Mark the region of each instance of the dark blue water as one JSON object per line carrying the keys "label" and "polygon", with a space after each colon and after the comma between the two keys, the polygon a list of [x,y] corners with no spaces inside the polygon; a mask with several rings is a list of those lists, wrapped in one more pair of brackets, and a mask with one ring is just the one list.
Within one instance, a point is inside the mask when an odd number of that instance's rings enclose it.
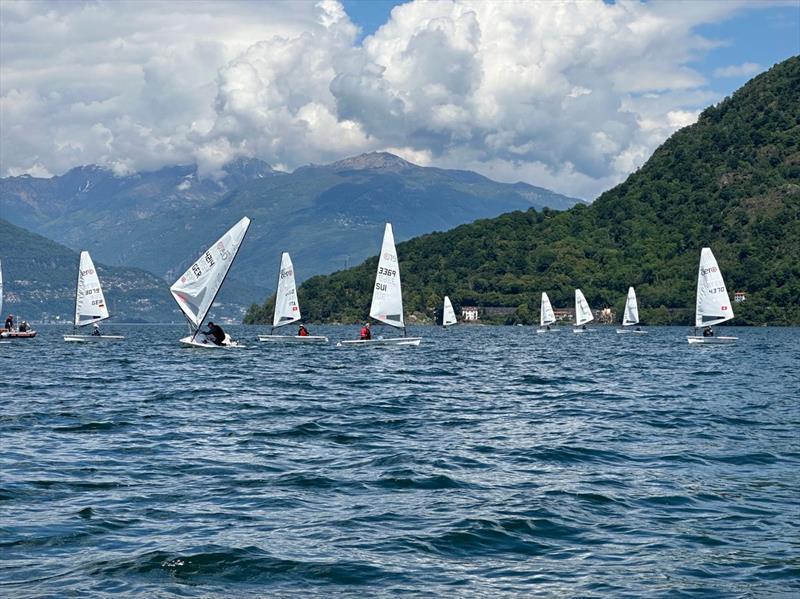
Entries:
{"label": "dark blue water", "polygon": [[[83,347],[62,343],[59,328],[43,328],[36,340],[0,345],[0,363],[5,380],[0,394],[0,596],[330,596],[403,592],[418,596],[789,596],[800,589],[800,329],[725,329],[741,336],[736,347],[689,347],[682,328],[653,328],[648,336],[617,336],[611,328],[589,335],[536,335],[532,327],[460,327],[447,331],[422,327],[412,331],[425,337],[420,348],[273,347],[253,342],[244,350],[206,351],[178,347],[184,328],[117,327],[129,337],[123,344]],[[312,327],[336,339],[355,336],[356,327]],[[254,339],[256,328],[232,328],[239,337]]]}

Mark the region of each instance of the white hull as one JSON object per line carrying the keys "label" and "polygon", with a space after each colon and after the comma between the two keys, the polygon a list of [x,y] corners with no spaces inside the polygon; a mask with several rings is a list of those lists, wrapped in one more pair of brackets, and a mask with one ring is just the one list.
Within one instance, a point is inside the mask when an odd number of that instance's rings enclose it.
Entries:
{"label": "white hull", "polygon": [[616,330],[617,334],[647,334],[648,332],[644,330],[638,330],[622,329],[618,329]]}
{"label": "white hull", "polygon": [[537,329],[536,333],[551,333],[560,332],[560,329],[556,328],[546,329],[539,328],[541,329]]}
{"label": "white hull", "polygon": [[180,340],[181,345],[185,347],[193,347],[207,349],[224,349],[238,347],[244,347],[244,346],[233,340],[228,336],[226,334],[225,342],[221,345],[217,345],[209,341],[207,341],[201,336],[196,337],[188,336],[181,339]]}
{"label": "white hull", "polygon": [[63,335],[64,341],[71,342],[90,342],[113,341],[117,341],[124,340],[124,336],[108,335]]}
{"label": "white hull", "polygon": [[275,335],[258,335],[258,340],[262,342],[282,343],[293,344],[323,344],[328,343],[328,338],[325,336],[315,336],[311,335],[305,336]]}
{"label": "white hull", "polygon": [[688,336],[687,340],[689,344],[728,344],[735,343],[738,339],[738,337],[724,336],[711,336],[707,337],[699,336]]}
{"label": "white hull", "polygon": [[339,345],[358,346],[368,346],[372,347],[383,346],[419,346],[422,337],[400,337],[398,338],[372,339],[368,340],[349,340],[341,341]]}
{"label": "white hull", "polygon": [[595,330],[596,329],[586,328],[587,329],[579,328],[573,328],[573,333],[585,333],[594,332]]}
{"label": "white hull", "polygon": [[38,332],[33,331],[21,332],[15,331],[7,332],[9,331],[4,331],[0,334],[0,338],[7,339],[25,339],[34,338]]}

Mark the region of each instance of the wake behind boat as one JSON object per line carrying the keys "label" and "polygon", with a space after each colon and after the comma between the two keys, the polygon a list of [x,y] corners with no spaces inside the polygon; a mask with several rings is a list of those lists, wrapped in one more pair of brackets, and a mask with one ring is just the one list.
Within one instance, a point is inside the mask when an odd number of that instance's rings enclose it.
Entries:
{"label": "wake behind boat", "polygon": [[647,332],[638,327],[639,320],[638,307],[636,295],[633,286],[629,287],[623,318],[622,329],[615,330],[619,334],[626,334],[630,333],[637,334],[647,334]]}
{"label": "wake behind boat", "polygon": [[[125,336],[113,335],[101,335],[98,323],[110,317],[96,269],[88,251],[82,251],[80,255],[76,293],[74,323],[73,334],[63,335],[64,341],[86,343],[106,341],[118,341],[123,340]],[[94,324],[94,332],[90,335],[77,334],[77,330],[90,324]]]}
{"label": "wake behind boat", "polygon": [[182,346],[207,349],[237,347],[244,347],[227,335],[212,342],[213,331],[210,326],[214,323],[209,321],[209,332],[202,332],[200,329],[218,293],[239,250],[250,224],[250,218],[244,217],[231,228],[194,263],[170,288],[173,297],[187,319],[190,330],[190,335],[179,340]]}
{"label": "wake behind boat", "polygon": [[328,338],[324,336],[309,335],[303,326],[300,331],[306,331],[306,334],[290,335],[274,335],[275,329],[301,321],[301,317],[292,262],[287,251],[282,254],[276,295],[272,329],[270,335],[257,335],[260,342],[305,344],[310,343],[328,343]]}
{"label": "wake behind boat", "polygon": [[402,293],[399,266],[391,224],[386,223],[383,241],[378,266],[369,317],[394,328],[402,329],[404,337],[390,338],[370,338],[366,338],[342,341],[340,345],[369,347],[386,346],[417,346],[421,342],[421,337],[409,337],[405,335],[405,329],[402,300]]}
{"label": "wake behind boat", "polygon": [[687,336],[688,344],[726,344],[735,343],[738,338],[731,336],[716,336],[713,331],[712,326],[734,318],[732,306],[725,287],[724,281],[716,260],[710,248],[706,247],[701,249],[701,255],[698,273],[696,304],[695,329],[703,328],[703,334]]}

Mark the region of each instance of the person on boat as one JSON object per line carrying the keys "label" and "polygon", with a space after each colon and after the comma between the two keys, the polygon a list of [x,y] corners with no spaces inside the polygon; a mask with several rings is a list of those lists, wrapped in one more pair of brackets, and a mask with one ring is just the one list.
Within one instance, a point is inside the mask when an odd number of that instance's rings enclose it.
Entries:
{"label": "person on boat", "polygon": [[98,324],[94,322],[93,327],[92,336],[101,336],[100,328]]}
{"label": "person on boat", "polygon": [[587,326],[585,324],[582,326],[582,330],[587,330]]}
{"label": "person on boat", "polygon": [[12,331],[13,329],[13,315],[9,314],[5,321],[5,330],[8,331]]}
{"label": "person on boat", "polygon": [[635,330],[637,331],[641,331],[641,327],[640,326],[636,326]]}
{"label": "person on boat", "polygon": [[703,337],[710,337],[714,335],[713,329],[709,326],[708,326],[704,328],[702,333]]}
{"label": "person on boat", "polygon": [[223,345],[225,337],[225,333],[220,326],[215,324],[211,321],[209,321],[207,327],[208,325],[208,331],[203,331],[203,333],[206,337],[206,339],[210,339],[214,344],[219,345]]}
{"label": "person on boat", "polygon": [[546,325],[546,330],[548,331],[552,330],[551,329],[550,325]]}
{"label": "person on boat", "polygon": [[360,332],[360,339],[363,340],[369,340],[372,338],[371,334],[370,325],[368,321],[367,323],[365,323]]}
{"label": "person on boat", "polygon": [[297,335],[300,336],[309,336],[309,332],[303,324],[300,324]]}
{"label": "person on boat", "polygon": [[19,328],[19,332],[27,332],[29,329],[29,324],[24,320],[20,322]]}

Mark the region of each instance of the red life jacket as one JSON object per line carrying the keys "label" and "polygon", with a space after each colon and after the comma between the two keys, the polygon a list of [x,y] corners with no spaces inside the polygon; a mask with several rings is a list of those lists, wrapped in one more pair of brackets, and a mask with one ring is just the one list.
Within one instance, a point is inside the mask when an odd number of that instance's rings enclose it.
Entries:
{"label": "red life jacket", "polygon": [[366,327],[362,327],[360,335],[360,338],[368,340],[371,339],[371,332],[369,328],[365,326]]}
{"label": "red life jacket", "polygon": [[308,336],[309,334],[305,327],[300,327],[298,334],[300,336]]}

